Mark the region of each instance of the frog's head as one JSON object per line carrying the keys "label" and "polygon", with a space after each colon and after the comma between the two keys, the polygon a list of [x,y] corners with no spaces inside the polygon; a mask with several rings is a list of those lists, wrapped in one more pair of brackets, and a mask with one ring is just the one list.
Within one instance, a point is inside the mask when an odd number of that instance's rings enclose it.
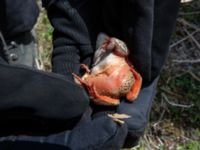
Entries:
{"label": "frog's head", "polygon": [[112,49],[112,51],[113,53],[122,57],[127,57],[129,53],[128,49],[125,43],[122,41],[116,38],[110,38],[109,40],[109,44],[107,46],[108,50],[110,46]]}
{"label": "frog's head", "polygon": [[125,43],[122,41],[116,38],[110,37],[106,37],[104,40],[104,41],[100,46],[95,53],[94,60],[94,65],[95,65],[100,61],[112,53],[112,54],[116,55],[120,57],[127,57],[129,53],[128,49]]}

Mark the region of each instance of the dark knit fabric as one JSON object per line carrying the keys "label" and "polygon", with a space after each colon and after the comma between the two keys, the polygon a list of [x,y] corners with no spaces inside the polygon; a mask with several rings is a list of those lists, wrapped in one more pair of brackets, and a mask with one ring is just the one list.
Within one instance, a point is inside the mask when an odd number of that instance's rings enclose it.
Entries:
{"label": "dark knit fabric", "polygon": [[[54,28],[53,39],[53,53],[52,60],[53,68],[53,72],[58,73],[65,75],[71,75],[72,72],[79,74],[79,68],[80,62],[82,62],[86,63],[84,60],[88,58],[87,57],[91,56],[93,52],[87,28],[83,20],[75,8],[71,7],[70,3],[68,1],[64,0],[59,0],[55,1],[51,0],[43,0],[43,5],[46,9],[48,13],[49,18]],[[89,66],[91,62],[90,60],[86,62]]]}

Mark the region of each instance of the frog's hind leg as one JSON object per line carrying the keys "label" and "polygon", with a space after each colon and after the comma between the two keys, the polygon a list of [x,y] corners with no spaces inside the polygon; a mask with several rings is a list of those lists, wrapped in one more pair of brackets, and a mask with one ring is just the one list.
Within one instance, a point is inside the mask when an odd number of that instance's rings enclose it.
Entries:
{"label": "frog's hind leg", "polygon": [[95,86],[93,84],[89,89],[89,91],[93,98],[91,99],[96,103],[102,105],[119,105],[119,99],[112,98],[104,95],[99,95],[97,91],[96,90]]}
{"label": "frog's hind leg", "polygon": [[132,87],[130,91],[126,96],[127,100],[132,101],[136,99],[138,97],[140,89],[141,89],[142,82],[142,78],[139,73],[135,71],[131,66],[130,68],[134,76],[135,80],[135,82]]}

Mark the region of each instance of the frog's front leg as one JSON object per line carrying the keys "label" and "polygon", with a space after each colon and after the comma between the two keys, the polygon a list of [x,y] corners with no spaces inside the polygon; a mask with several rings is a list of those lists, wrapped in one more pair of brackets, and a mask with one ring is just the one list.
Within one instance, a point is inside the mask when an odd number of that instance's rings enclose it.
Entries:
{"label": "frog's front leg", "polygon": [[91,72],[87,65],[83,64],[82,64],[79,66],[87,72],[85,73],[90,73]]}
{"label": "frog's front leg", "polygon": [[78,85],[86,86],[88,84],[86,82],[77,75],[74,73],[72,73],[72,74],[74,78],[75,83],[80,84]]}
{"label": "frog's front leg", "polygon": [[86,72],[82,78],[77,75],[74,73],[72,73],[72,74],[74,78],[74,80],[77,84],[86,86],[87,84],[84,80],[89,74],[91,72],[87,65],[83,64],[81,64],[80,67],[86,71]]}

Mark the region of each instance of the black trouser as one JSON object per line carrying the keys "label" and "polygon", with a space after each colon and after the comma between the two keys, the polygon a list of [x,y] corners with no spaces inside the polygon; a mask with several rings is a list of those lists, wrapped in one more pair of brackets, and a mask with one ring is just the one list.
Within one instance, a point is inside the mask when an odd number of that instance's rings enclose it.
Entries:
{"label": "black trouser", "polygon": [[39,12],[39,10],[35,0],[24,0],[26,1],[21,0],[17,1],[9,0],[2,0],[0,3],[0,29],[3,33],[6,39],[9,38],[13,38],[19,34],[32,30],[32,29],[36,22]]}

